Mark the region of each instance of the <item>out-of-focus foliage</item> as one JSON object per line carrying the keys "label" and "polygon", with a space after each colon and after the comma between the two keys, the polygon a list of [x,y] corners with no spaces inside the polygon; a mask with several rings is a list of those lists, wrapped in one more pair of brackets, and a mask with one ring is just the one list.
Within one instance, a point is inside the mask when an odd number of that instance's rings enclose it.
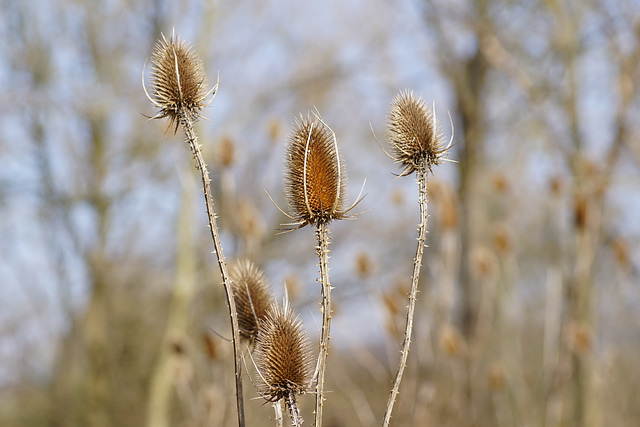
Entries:
{"label": "out-of-focus foliage", "polygon": [[[448,141],[447,111],[451,112],[456,144],[447,163],[436,168],[429,184],[429,231],[413,345],[392,424],[458,426],[634,426],[638,424],[640,327],[638,277],[640,186],[640,98],[635,82],[640,81],[640,6],[636,0],[463,1],[193,2],[110,0],[100,1],[2,1],[0,5],[0,312],[0,426],[153,426],[235,425],[231,345],[217,335],[229,336],[222,291],[207,230],[201,194],[187,145],[164,124],[145,118],[155,114],[142,89],[143,69],[160,34],[180,33],[201,55],[209,83],[220,77],[219,92],[196,129],[209,165],[227,258],[250,258],[263,267],[277,296],[286,282],[293,307],[300,313],[312,339],[317,339],[319,290],[313,232],[305,229],[279,235],[280,224],[288,221],[270,201],[265,189],[282,208],[286,205],[282,184],[283,151],[296,115],[317,108],[339,139],[349,175],[349,206],[367,179],[361,216],[332,226],[332,279],[335,310],[328,363],[325,426],[380,424],[401,344],[418,213],[413,179],[393,177],[401,172],[383,152],[387,109],[395,93],[407,87],[433,102]],[[274,414],[245,380],[248,425],[269,425]],[[308,423],[312,418],[313,396],[300,396],[301,411]]]}

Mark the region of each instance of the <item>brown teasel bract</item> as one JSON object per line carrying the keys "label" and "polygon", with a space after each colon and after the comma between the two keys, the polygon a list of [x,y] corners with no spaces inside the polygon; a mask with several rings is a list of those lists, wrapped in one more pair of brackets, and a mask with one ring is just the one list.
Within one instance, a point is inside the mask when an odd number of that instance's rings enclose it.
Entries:
{"label": "brown teasel bract", "polygon": [[265,318],[270,307],[273,301],[273,297],[266,278],[263,273],[254,263],[249,260],[242,260],[234,263],[230,269],[230,277],[232,281],[232,287],[238,316],[239,332],[241,338],[248,341],[252,345],[257,335],[259,323]]}
{"label": "brown teasel bract", "polygon": [[388,126],[387,135],[391,148],[391,157],[405,169],[400,176],[406,176],[424,166],[430,170],[432,166],[442,163],[442,155],[449,147],[443,147],[442,132],[433,111],[427,107],[421,98],[416,98],[411,91],[403,91],[394,97],[388,117]]}
{"label": "brown teasel bract", "polygon": [[259,393],[265,399],[273,402],[288,397],[291,393],[300,394],[309,391],[313,369],[313,359],[308,338],[301,322],[286,302],[283,308],[275,303],[271,307],[265,319],[260,324],[256,345],[256,355],[259,378]]}
{"label": "brown teasel bract", "polygon": [[301,115],[299,120],[295,120],[295,128],[289,140],[285,156],[285,190],[290,208],[292,213],[291,217],[301,226],[308,224],[315,224],[344,218],[349,210],[344,209],[347,176],[335,135],[331,130],[317,115],[305,118]]}

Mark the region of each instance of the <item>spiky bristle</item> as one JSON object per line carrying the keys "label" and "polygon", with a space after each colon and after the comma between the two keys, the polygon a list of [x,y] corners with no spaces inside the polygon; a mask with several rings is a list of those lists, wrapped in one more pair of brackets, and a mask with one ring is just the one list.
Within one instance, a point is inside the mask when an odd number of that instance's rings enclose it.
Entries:
{"label": "spiky bristle", "polygon": [[168,40],[162,34],[162,39],[156,43],[151,59],[151,70],[150,99],[160,111],[153,117],[158,119],[169,117],[171,124],[180,122],[180,114],[187,114],[192,121],[200,117],[200,111],[207,105],[205,101],[210,93],[206,88],[206,77],[202,62],[189,43],[172,34]]}
{"label": "spiky bristle", "polygon": [[423,102],[422,98],[416,98],[411,91],[402,91],[394,97],[388,117],[388,126],[387,135],[391,148],[391,155],[394,159],[404,170],[402,175],[408,175],[424,165],[429,171],[433,165],[439,165],[442,161],[441,156],[447,149],[443,147],[442,132],[438,123],[434,116],[434,112]]}
{"label": "spiky bristle", "polygon": [[255,340],[257,336],[259,323],[264,320],[273,301],[273,297],[266,278],[263,273],[254,263],[249,260],[242,260],[234,263],[230,269],[230,277],[232,281],[232,287],[238,316],[239,332],[241,338],[252,344]]}
{"label": "spiky bristle", "polygon": [[339,148],[334,134],[318,116],[305,118],[301,115],[299,120],[295,120],[295,128],[289,140],[285,156],[285,190],[293,218],[303,224],[314,224],[344,218],[346,214],[344,207],[346,184],[346,172]]}
{"label": "spiky bristle", "polygon": [[313,359],[308,338],[301,322],[289,306],[282,307],[277,304],[273,304],[264,320],[260,325],[256,344],[257,366],[260,374],[259,391],[262,396],[269,401],[276,401],[286,397],[291,393],[302,394],[309,390],[312,374]]}

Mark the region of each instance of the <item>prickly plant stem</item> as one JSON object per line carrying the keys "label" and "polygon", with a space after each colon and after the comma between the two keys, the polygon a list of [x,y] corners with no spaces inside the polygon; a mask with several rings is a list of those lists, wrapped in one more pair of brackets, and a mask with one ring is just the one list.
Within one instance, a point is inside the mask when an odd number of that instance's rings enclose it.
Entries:
{"label": "prickly plant stem", "polygon": [[195,131],[194,132],[193,123],[187,112],[180,113],[180,121],[185,133],[186,139],[190,146],[196,165],[196,169],[201,172],[201,176],[207,213],[208,214],[209,226],[225,292],[231,323],[235,364],[236,404],[237,402],[238,423],[239,427],[245,427],[245,422],[243,396],[241,361],[241,352],[239,346],[239,330],[236,307],[231,286],[231,280],[227,268],[220,239],[219,232],[216,221],[216,217],[213,206],[213,198],[207,166],[202,155]]}
{"label": "prickly plant stem", "polygon": [[315,427],[321,427],[322,423],[322,415],[324,399],[323,394],[323,390],[330,335],[331,307],[331,285],[329,279],[328,257],[329,251],[328,247],[330,240],[327,224],[324,222],[318,222],[316,229],[316,233],[318,244],[316,248],[319,259],[320,271],[320,277],[322,293],[322,326],[317,367],[316,398],[315,421]]}
{"label": "prickly plant stem", "polygon": [[291,425],[294,427],[301,427],[303,420],[300,416],[299,409],[296,400],[294,391],[290,391],[286,398],[286,405],[288,409],[289,413],[291,417]]}
{"label": "prickly plant stem", "polygon": [[411,285],[407,312],[405,332],[398,369],[395,377],[392,390],[389,397],[383,423],[383,427],[389,427],[392,410],[397,397],[404,370],[406,366],[410,346],[418,288],[418,283],[422,262],[423,252],[426,241],[428,213],[427,212],[427,180],[428,170],[424,164],[417,171],[417,177],[419,197],[420,215],[420,222],[418,228],[419,234]]}

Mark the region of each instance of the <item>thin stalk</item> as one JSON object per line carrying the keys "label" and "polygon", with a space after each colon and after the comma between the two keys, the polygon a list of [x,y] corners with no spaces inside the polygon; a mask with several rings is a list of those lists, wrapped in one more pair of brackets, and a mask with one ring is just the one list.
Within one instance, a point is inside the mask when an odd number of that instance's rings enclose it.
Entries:
{"label": "thin stalk", "polygon": [[210,185],[210,179],[206,163],[203,158],[191,118],[189,117],[188,113],[182,112],[180,116],[181,123],[195,160],[197,169],[201,172],[206,208],[208,216],[209,226],[225,292],[231,321],[232,337],[234,353],[234,361],[236,392],[236,398],[238,417],[238,423],[239,427],[245,427],[245,422],[243,396],[241,360],[241,352],[239,346],[239,330],[236,307],[231,286],[231,280],[227,269],[216,221],[216,217],[213,206],[213,197]]}
{"label": "thin stalk", "polygon": [[281,400],[277,400],[279,401],[273,402],[273,406],[275,414],[275,421],[276,427],[283,427],[283,418],[282,411]]}
{"label": "thin stalk", "polygon": [[329,279],[328,257],[330,239],[327,224],[321,221],[317,224],[316,233],[318,244],[316,248],[319,259],[321,287],[322,291],[322,326],[317,367],[316,398],[315,423],[315,427],[321,427],[322,423],[322,415],[324,399],[323,394],[323,390],[330,335],[331,307],[331,287]]}
{"label": "thin stalk", "polygon": [[299,409],[296,400],[294,391],[290,391],[286,399],[286,405],[289,411],[291,418],[291,423],[292,427],[301,427],[303,420],[300,416]]}
{"label": "thin stalk", "polygon": [[419,197],[420,215],[420,222],[418,228],[419,234],[411,285],[409,299],[404,337],[401,353],[401,357],[391,393],[389,397],[383,423],[384,427],[389,426],[392,410],[398,394],[404,370],[406,366],[410,346],[418,288],[419,277],[422,263],[423,251],[426,243],[427,225],[428,216],[427,211],[427,184],[428,170],[424,164],[417,169],[417,177]]}

